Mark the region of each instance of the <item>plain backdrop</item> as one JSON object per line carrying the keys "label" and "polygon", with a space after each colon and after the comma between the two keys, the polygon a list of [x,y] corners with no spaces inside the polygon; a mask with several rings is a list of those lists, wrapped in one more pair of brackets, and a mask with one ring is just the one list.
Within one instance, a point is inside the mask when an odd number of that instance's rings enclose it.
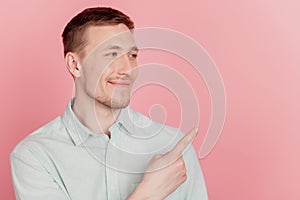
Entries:
{"label": "plain backdrop", "polygon": [[[199,160],[206,180],[209,199],[214,200],[300,200],[300,127],[300,88],[300,47],[300,2],[295,0],[233,0],[221,1],[189,0],[185,1],[161,0],[144,1],[130,0],[126,1],[120,0],[101,1],[91,0],[80,1],[70,0],[58,1],[32,0],[4,1],[0,2],[0,54],[1,58],[0,89],[1,94],[0,113],[1,124],[0,129],[0,199],[7,200],[15,199],[12,185],[9,161],[9,155],[16,144],[31,132],[62,113],[68,101],[72,97],[73,81],[64,64],[61,36],[62,30],[71,17],[87,7],[104,5],[117,8],[131,16],[137,27],[162,27],[176,30],[194,39],[205,48],[218,67],[223,79],[227,97],[227,111],[226,120],[222,134],[217,144],[211,153],[203,159]],[[208,126],[211,106],[208,93],[201,77],[195,76],[188,64],[169,54],[149,51],[147,56],[139,58],[141,63],[154,62],[166,64],[175,68],[190,81],[196,91],[201,112],[200,133],[193,145],[198,152]],[[136,93],[133,98],[132,107],[146,114],[151,106],[158,103],[164,104],[167,112],[167,124],[177,126],[180,116],[173,96],[162,88],[152,86]]]}

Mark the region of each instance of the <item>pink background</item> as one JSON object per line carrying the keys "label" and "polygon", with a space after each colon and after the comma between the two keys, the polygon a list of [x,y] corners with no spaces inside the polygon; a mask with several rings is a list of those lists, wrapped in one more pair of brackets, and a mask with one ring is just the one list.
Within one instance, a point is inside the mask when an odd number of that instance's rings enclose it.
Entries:
{"label": "pink background", "polygon": [[[67,21],[75,14],[87,7],[101,5],[108,5],[119,9],[130,15],[138,27],[154,26],[175,29],[191,37],[204,46],[218,66],[224,82],[227,94],[227,113],[226,122],[220,139],[212,152],[200,161],[205,177],[210,200],[241,200],[266,199],[279,200],[286,199],[293,200],[300,199],[300,136],[299,132],[300,106],[300,54],[300,3],[294,0],[279,1],[263,0],[252,0],[206,1],[202,0],[178,1],[165,0],[139,1],[135,0],[129,1],[118,0],[104,1],[87,0],[83,1],[45,1],[18,1],[1,1],[0,14],[0,45],[1,66],[0,83],[1,98],[0,111],[1,126],[0,133],[0,174],[0,199],[10,200],[14,198],[9,162],[9,154],[17,143],[28,134],[45,123],[62,113],[68,100],[72,96],[73,82],[64,66],[63,53],[60,35]],[[194,143],[195,149],[199,149],[209,122],[210,110],[209,97],[201,78],[189,74],[189,68],[181,69],[181,73],[189,77],[192,85],[198,84],[197,95],[201,100],[199,104],[202,116],[200,134]],[[159,88],[151,87],[147,88],[148,94],[161,94],[148,96],[138,93],[133,97],[132,107],[146,113],[152,102],[161,102],[168,105],[168,101],[163,102],[163,97],[174,98]],[[157,57],[150,52],[147,56],[140,58],[140,63],[146,63],[152,60],[173,66],[180,70],[181,60],[175,62],[170,55]],[[176,127],[179,115],[175,105],[167,107],[168,115],[167,123]]]}

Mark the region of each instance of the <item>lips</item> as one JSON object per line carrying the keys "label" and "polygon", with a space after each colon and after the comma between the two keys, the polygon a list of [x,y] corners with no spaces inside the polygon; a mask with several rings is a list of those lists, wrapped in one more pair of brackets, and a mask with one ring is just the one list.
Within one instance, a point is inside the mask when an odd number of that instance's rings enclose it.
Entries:
{"label": "lips", "polygon": [[111,80],[107,82],[109,83],[116,86],[129,86],[131,83],[131,81],[127,80]]}

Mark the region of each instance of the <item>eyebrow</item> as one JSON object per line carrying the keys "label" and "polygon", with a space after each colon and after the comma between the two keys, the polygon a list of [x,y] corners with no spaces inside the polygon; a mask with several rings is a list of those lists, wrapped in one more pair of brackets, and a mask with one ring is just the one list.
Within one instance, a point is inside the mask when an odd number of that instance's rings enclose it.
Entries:
{"label": "eyebrow", "polygon": [[[112,45],[105,48],[107,50],[122,50],[124,49],[120,46],[116,45]],[[135,51],[139,51],[139,50],[137,46],[134,46],[130,48],[130,50]]]}

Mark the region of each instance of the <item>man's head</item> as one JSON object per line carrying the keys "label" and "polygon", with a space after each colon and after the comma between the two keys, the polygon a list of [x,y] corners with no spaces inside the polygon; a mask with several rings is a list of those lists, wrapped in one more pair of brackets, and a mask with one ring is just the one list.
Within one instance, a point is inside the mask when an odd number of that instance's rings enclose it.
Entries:
{"label": "man's head", "polygon": [[116,25],[121,23],[126,25],[128,29],[133,30],[134,28],[134,23],[128,16],[121,12],[117,10],[107,7],[95,7],[93,8],[88,8],[83,11],[75,16],[70,21],[66,26],[62,34],[64,49],[64,57],[69,52],[73,52],[78,54],[82,59],[85,55],[84,48],[87,43],[85,37],[85,33],[88,27],[93,26]]}
{"label": "man's head", "polygon": [[138,52],[131,30],[135,27],[130,18],[121,12],[110,8],[101,8],[90,8],[85,10],[74,17],[67,25],[63,33],[64,52],[67,68],[75,79],[76,93],[76,97],[92,99],[99,103],[112,108],[122,108],[128,105],[130,98],[130,92],[134,81],[137,75],[137,70],[135,69],[137,65],[136,57]]}

